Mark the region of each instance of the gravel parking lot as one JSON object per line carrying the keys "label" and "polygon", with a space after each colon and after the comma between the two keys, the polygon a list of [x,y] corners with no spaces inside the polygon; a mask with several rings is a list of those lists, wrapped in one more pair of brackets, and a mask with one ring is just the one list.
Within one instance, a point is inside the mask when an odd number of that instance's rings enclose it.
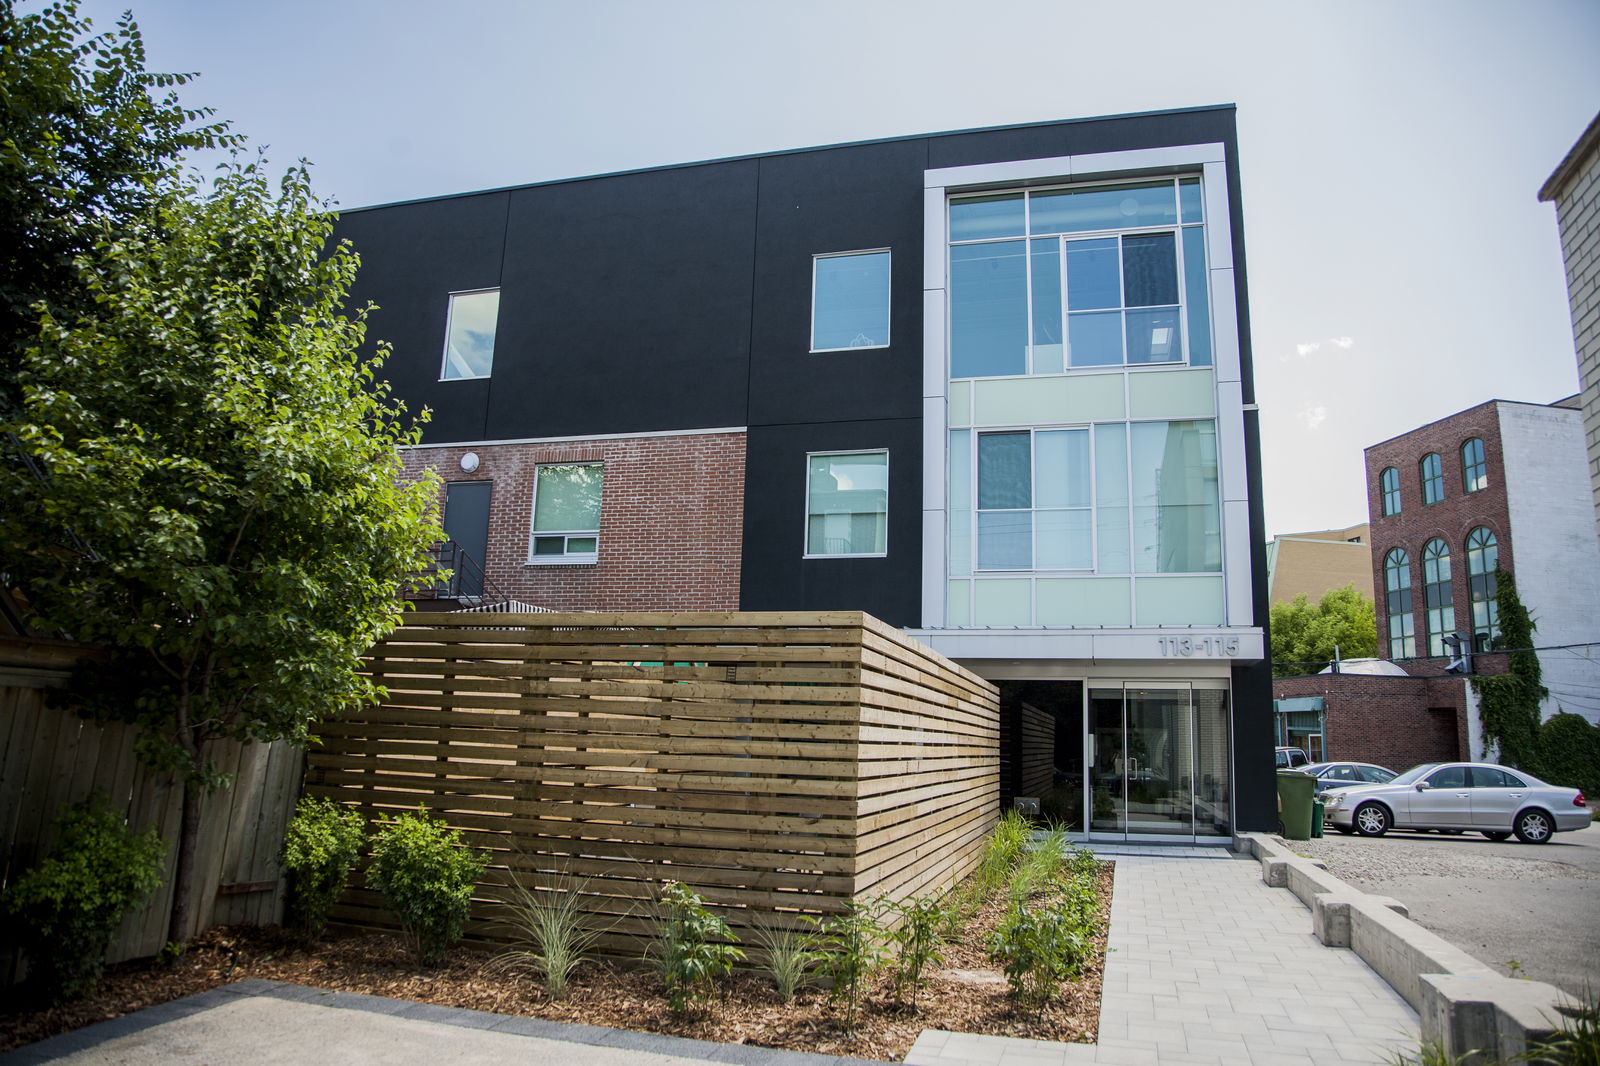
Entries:
{"label": "gravel parking lot", "polygon": [[1477,834],[1457,835],[1395,831],[1380,839],[1330,834],[1310,841],[1284,841],[1296,853],[1324,861],[1333,875],[1365,891],[1395,897],[1410,907],[1411,917],[1501,973],[1546,981],[1580,996],[1586,988],[1600,992],[1600,824],[1579,831],[1557,834],[1548,844],[1535,846],[1511,842],[1495,843]]}

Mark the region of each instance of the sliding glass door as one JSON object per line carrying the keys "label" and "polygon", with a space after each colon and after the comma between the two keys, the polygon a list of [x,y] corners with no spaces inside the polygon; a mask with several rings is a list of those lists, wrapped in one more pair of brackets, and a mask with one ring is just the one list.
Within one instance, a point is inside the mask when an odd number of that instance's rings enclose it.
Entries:
{"label": "sliding glass door", "polygon": [[1193,840],[1196,836],[1226,835],[1230,830],[1228,817],[1229,777],[1227,770],[1227,700],[1225,691],[1196,691],[1188,685],[1130,684],[1094,687],[1088,691],[1091,769],[1087,785],[1091,836],[1103,839]]}

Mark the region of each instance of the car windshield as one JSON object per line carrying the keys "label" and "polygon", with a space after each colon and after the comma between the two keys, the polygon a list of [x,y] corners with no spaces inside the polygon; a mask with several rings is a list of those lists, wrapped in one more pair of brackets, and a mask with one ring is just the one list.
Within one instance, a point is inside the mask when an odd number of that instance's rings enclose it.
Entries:
{"label": "car windshield", "polygon": [[1411,784],[1441,764],[1421,764],[1395,777],[1389,784]]}

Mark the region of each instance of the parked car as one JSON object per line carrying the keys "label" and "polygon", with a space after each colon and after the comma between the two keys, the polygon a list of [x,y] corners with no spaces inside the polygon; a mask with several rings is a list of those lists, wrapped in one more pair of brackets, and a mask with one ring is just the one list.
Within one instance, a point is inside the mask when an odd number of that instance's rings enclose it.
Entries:
{"label": "parked car", "polygon": [[1318,794],[1339,788],[1371,784],[1386,784],[1397,776],[1396,772],[1375,764],[1355,762],[1326,762],[1309,764],[1300,768],[1304,772],[1319,778],[1316,788]]}
{"label": "parked car", "polygon": [[1298,768],[1307,765],[1310,761],[1305,751],[1295,747],[1277,747],[1275,751],[1276,769]]}
{"label": "parked car", "polygon": [[1589,825],[1590,817],[1583,794],[1576,789],[1550,785],[1523,771],[1493,764],[1471,763],[1433,763],[1414,767],[1385,784],[1353,786],[1324,792],[1325,821],[1340,832],[1379,837],[1392,828],[1480,832],[1491,840],[1505,840],[1514,833],[1524,843],[1545,844],[1555,832],[1577,830]]}

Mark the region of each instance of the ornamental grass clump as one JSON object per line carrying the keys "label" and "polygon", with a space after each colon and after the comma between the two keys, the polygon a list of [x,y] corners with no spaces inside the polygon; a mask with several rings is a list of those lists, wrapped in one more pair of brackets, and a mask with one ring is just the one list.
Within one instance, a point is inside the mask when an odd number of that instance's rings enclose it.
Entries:
{"label": "ornamental grass clump", "polygon": [[594,944],[605,928],[586,924],[589,920],[581,904],[582,894],[588,882],[559,874],[543,886],[528,887],[522,880],[513,878],[509,884],[511,899],[505,904],[506,922],[513,934],[513,946],[496,958],[495,963],[499,968],[529,970],[542,980],[550,1000],[562,1000],[567,993],[573,973],[589,956]]}
{"label": "ornamental grass clump", "polygon": [[488,860],[480,851],[464,846],[462,833],[429,816],[425,806],[419,807],[418,814],[400,813],[394,821],[382,822],[371,849],[372,861],[366,875],[368,883],[381,893],[389,910],[399,919],[421,964],[432,966],[442,962],[449,947],[460,938],[469,910],[474,887]]}
{"label": "ornamental grass clump", "polygon": [[297,804],[296,813],[286,827],[281,859],[288,886],[288,924],[317,939],[325,930],[329,914],[346,887],[349,874],[356,864],[365,836],[364,820],[358,812],[323,798],[304,797]]}
{"label": "ornamental grass clump", "polygon": [[780,1002],[788,1003],[800,988],[808,983],[810,976],[809,972],[813,959],[806,947],[805,935],[798,930],[759,922],[753,930],[761,950],[758,961],[771,980]]}
{"label": "ornamental grass clump", "polygon": [[28,960],[30,980],[41,999],[54,1004],[92,990],[104,968],[105,956],[125,916],[144,903],[160,884],[165,848],[154,827],[138,835],[99,796],[64,808],[57,821],[58,840],[44,860],[18,877],[0,899],[7,940],[19,946]]}
{"label": "ornamental grass clump", "polygon": [[662,889],[656,937],[650,952],[662,977],[671,1012],[680,1015],[710,1000],[719,979],[730,975],[735,962],[744,958],[746,954],[732,942],[737,940],[723,918],[709,910],[699,893],[679,882],[667,882]]}

